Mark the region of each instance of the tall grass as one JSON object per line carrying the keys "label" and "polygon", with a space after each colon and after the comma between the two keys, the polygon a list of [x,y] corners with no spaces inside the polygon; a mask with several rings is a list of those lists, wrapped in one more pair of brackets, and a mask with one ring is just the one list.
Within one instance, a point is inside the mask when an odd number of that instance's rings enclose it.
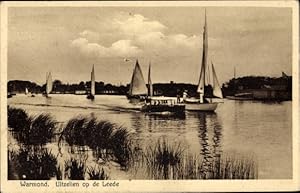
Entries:
{"label": "tall grass", "polygon": [[106,121],[99,121],[94,118],[81,117],[77,117],[68,121],[66,125],[63,129],[62,136],[70,145],[78,145],[82,146],[86,145],[93,149],[99,157],[105,160],[108,159],[113,160],[120,164],[121,168],[127,168],[129,162],[131,158],[131,141],[130,136],[127,130],[123,128],[118,127],[110,122]]}
{"label": "tall grass", "polygon": [[89,180],[106,180],[110,178],[108,176],[102,167],[100,170],[100,167],[88,167],[88,171],[87,171],[89,176]]}
{"label": "tall grass", "polygon": [[222,156],[218,155],[207,158],[207,157],[204,158],[199,155],[193,155],[186,153],[184,149],[179,145],[171,145],[164,140],[158,142],[153,148],[151,147],[143,154],[140,162],[133,166],[136,172],[146,172],[146,179],[165,179],[163,180],[172,179],[257,179],[257,166],[255,161],[252,157],[243,156],[226,155]]}
{"label": "tall grass", "polygon": [[86,170],[85,169],[85,163],[81,160],[77,160],[73,158],[69,159],[71,160],[65,161],[65,172],[68,179],[75,180],[84,180],[85,178],[85,174]]}
{"label": "tall grass", "polygon": [[[107,174],[102,167],[100,170],[100,167],[87,167],[85,161],[81,160],[76,160],[78,159],[71,158],[70,160],[66,161],[65,162],[65,177],[66,175],[67,179],[74,180],[83,180],[87,179],[92,180],[105,180],[109,179],[108,175]],[[86,176],[88,175],[89,177]]]}
{"label": "tall grass", "polygon": [[9,165],[8,170],[8,177],[10,180],[13,179],[39,180],[48,180],[52,177],[56,176],[57,168],[56,170],[57,161],[55,156],[49,150],[45,149],[39,149],[41,150],[26,148],[21,148],[18,152],[14,151],[8,151],[8,161]]}
{"label": "tall grass", "polygon": [[29,127],[31,120],[30,120],[28,115],[25,110],[19,108],[9,107],[8,105],[7,113],[8,123],[8,127],[12,129],[13,131],[17,131],[17,132],[22,130],[26,127]]}
{"label": "tall grass", "polygon": [[56,123],[52,117],[48,114],[41,114],[34,117],[30,117],[31,123],[29,127],[25,127],[20,133],[19,136],[19,140],[24,143],[27,144],[44,144],[50,141],[54,135],[55,127]]}
{"label": "tall grass", "polygon": [[53,118],[53,117],[48,114],[42,114],[35,116],[28,116],[28,114],[22,109],[8,107],[8,127],[12,128],[13,132],[14,130],[14,135],[18,141],[24,144],[29,145],[41,145],[45,144],[51,140],[54,135],[54,131],[56,126],[56,122]]}

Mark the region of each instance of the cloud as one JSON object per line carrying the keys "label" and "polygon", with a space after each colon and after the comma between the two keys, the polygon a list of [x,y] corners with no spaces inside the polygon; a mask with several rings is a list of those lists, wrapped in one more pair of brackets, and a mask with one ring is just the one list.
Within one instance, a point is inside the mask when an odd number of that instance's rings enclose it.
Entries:
{"label": "cloud", "polygon": [[80,36],[89,40],[93,42],[95,42],[99,40],[99,33],[89,30],[84,30],[83,32],[79,33]]}
{"label": "cloud", "polygon": [[[201,40],[199,36],[192,35],[191,37],[184,34],[168,34],[167,27],[158,21],[148,19],[141,15],[137,14],[136,15],[120,17],[118,16],[114,18],[110,29],[108,25],[104,31],[95,32],[87,29],[79,33],[79,37],[71,42],[71,46],[78,49],[83,54],[87,57],[138,57],[140,56],[149,57],[163,53],[164,56],[185,56],[194,52],[199,52]],[[113,41],[107,44],[107,39],[100,40],[101,34],[107,34],[107,30],[111,31],[116,30],[115,33],[111,33],[116,37],[109,37]]]}
{"label": "cloud", "polygon": [[139,14],[135,14],[135,15],[129,17],[125,19],[123,19],[124,17],[119,18],[115,18],[113,23],[116,27],[118,29],[123,33],[130,36],[135,35],[139,35],[148,33],[153,32],[163,32],[167,27],[159,22],[157,21],[152,21]]}
{"label": "cloud", "polygon": [[142,51],[140,49],[135,46],[131,45],[131,40],[120,40],[116,42],[115,42],[109,47],[105,47],[99,44],[95,43],[91,43],[85,38],[80,38],[76,39],[71,42],[71,46],[78,49],[82,54],[88,57],[112,57],[116,56],[121,57],[130,57],[140,55],[138,54]]}

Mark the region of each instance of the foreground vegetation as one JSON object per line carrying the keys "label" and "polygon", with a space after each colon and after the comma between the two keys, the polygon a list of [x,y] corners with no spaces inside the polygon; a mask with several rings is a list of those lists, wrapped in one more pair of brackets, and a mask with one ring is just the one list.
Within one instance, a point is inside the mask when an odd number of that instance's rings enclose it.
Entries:
{"label": "foreground vegetation", "polygon": [[127,169],[128,165],[131,160],[132,146],[132,142],[129,134],[127,130],[118,126],[107,121],[99,121],[95,118],[80,117],[76,117],[68,121],[61,134],[61,139],[63,139],[71,145],[85,146],[85,145],[91,148],[99,158],[107,160],[111,160],[115,161],[120,164],[123,169]]}
{"label": "foreground vegetation", "polygon": [[22,109],[15,108],[11,107],[8,107],[8,126],[14,133],[18,141],[24,144],[29,145],[41,145],[50,142],[54,135],[56,124],[55,120],[48,114],[42,114],[35,116],[30,116]]}
{"label": "foreground vegetation", "polygon": [[[37,147],[23,147],[17,151],[15,150],[8,150],[8,180],[46,180],[55,179],[60,180],[64,179],[75,180],[105,180],[109,178],[104,169],[99,166],[91,167],[86,166],[86,164],[83,160],[79,160],[72,158],[66,161],[63,168],[62,165],[58,164],[57,158],[52,152],[45,148]],[[64,170],[60,169],[64,168]]]}
{"label": "foreground vegetation", "polygon": [[218,154],[209,156],[205,156],[193,155],[186,153],[184,149],[178,144],[170,144],[164,140],[162,141],[158,141],[153,148],[151,147],[142,154],[139,161],[134,166],[134,170],[136,174],[142,173],[146,174],[148,179],[157,179],[164,180],[171,179],[175,180],[182,179],[257,179],[257,166],[255,161],[251,156],[222,155]]}
{"label": "foreground vegetation", "polygon": [[8,127],[12,131],[13,135],[21,144],[17,150],[8,149],[8,179],[48,180],[54,178],[59,180],[63,179],[80,180],[88,179],[95,180],[101,180],[108,179],[110,175],[103,167],[103,164],[113,162],[118,164],[120,169],[124,170],[132,174],[134,179],[257,179],[257,166],[255,161],[252,157],[225,154],[197,155],[190,154],[179,144],[171,144],[165,140],[158,140],[154,145],[142,150],[136,147],[131,135],[126,129],[107,121],[98,120],[93,117],[76,117],[71,119],[63,126],[62,131],[59,135],[58,146],[60,147],[63,142],[67,142],[71,149],[77,148],[77,154],[83,154],[87,151],[92,150],[93,155],[96,165],[93,167],[86,163],[86,159],[80,159],[72,157],[74,151],[68,152],[71,156],[63,164],[58,161],[58,155],[54,155],[51,151],[46,148],[45,144],[51,141],[55,136],[54,131],[59,130],[55,120],[50,115],[44,114],[33,116],[29,116],[24,110],[8,107]]}

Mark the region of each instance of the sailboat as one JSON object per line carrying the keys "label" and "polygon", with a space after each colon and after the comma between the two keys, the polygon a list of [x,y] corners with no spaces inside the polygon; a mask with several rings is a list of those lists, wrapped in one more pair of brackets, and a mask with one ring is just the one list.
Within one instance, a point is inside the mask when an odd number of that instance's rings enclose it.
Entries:
{"label": "sailboat", "polygon": [[135,67],[133,72],[131,81],[128,94],[127,97],[130,103],[137,104],[143,102],[145,102],[146,97],[148,93],[148,90],[146,86],[145,82],[138,60],[136,60],[136,62]]}
{"label": "sailboat", "polygon": [[25,95],[28,95],[29,93],[29,92],[26,86],[25,91]]}
{"label": "sailboat", "polygon": [[233,100],[253,100],[253,93],[249,92],[237,92],[236,83],[237,85],[236,73],[236,69],[234,66],[234,79],[233,77],[234,83],[234,88],[233,95],[229,95],[225,97],[228,99]]}
{"label": "sailboat", "polygon": [[89,99],[94,100],[95,96],[95,77],[94,66],[93,64],[91,75],[91,89],[89,95],[88,93],[87,99]]}
{"label": "sailboat", "polygon": [[52,80],[52,76],[50,71],[48,74],[47,72],[46,79],[46,92],[45,96],[48,98],[50,93],[51,93],[53,85]]}
{"label": "sailboat", "polygon": [[[183,93],[183,102],[184,100],[186,110],[201,111],[213,111],[217,108],[218,104],[217,102],[212,102],[212,99],[208,100],[205,96],[205,86],[207,86],[208,81],[206,80],[206,76],[209,75],[209,69],[208,71],[209,66],[207,65],[208,47],[208,35],[207,30],[206,11],[205,14],[205,22],[203,36],[203,44],[202,61],[199,80],[197,90],[198,95],[199,93],[199,98],[188,98],[186,92]],[[213,94],[214,96],[219,98],[223,98],[221,88],[218,81],[215,69],[213,63],[211,63],[212,74],[213,80]]]}

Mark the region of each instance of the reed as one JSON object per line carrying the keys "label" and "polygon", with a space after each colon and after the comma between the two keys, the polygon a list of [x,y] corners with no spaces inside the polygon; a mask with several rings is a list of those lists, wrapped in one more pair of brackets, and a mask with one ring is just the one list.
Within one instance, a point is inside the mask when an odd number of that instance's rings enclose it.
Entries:
{"label": "reed", "polygon": [[133,169],[138,172],[145,172],[148,179],[187,179],[257,179],[257,166],[255,160],[249,156],[233,155],[217,155],[209,157],[188,154],[180,145],[171,145],[164,140],[162,141],[159,140],[153,149],[150,147],[142,156],[141,161],[133,166]]}
{"label": "reed", "polygon": [[28,128],[30,125],[31,120],[30,120],[28,115],[25,110],[18,108],[16,108],[8,106],[7,113],[8,123],[8,127],[12,129],[14,131],[19,132],[17,131],[21,131],[25,128]]}
{"label": "reed", "polygon": [[176,146],[177,147],[171,145],[166,141],[165,140],[161,141],[159,140],[153,148],[150,146],[143,156],[143,160],[142,163],[146,164],[146,170],[148,174],[148,176],[152,179],[168,179],[173,178],[172,173],[176,170],[177,170],[179,164],[181,163],[183,150],[180,145],[180,144]]}
{"label": "reed", "polygon": [[218,174],[215,171],[216,177],[216,178],[221,179],[256,179],[257,177],[257,166],[256,162],[254,158],[250,156],[240,155],[239,156],[235,155],[228,155],[224,154],[218,166],[219,170]]}
{"label": "reed", "polygon": [[126,169],[128,169],[128,167],[131,161],[135,161],[133,159],[133,145],[128,132],[125,128],[118,128],[112,135],[110,139],[111,148],[114,153],[114,156],[117,162],[120,164],[121,168]]}
{"label": "reed", "polygon": [[82,146],[86,145],[93,149],[96,153],[95,154],[104,159],[111,159],[119,163],[122,168],[126,168],[131,158],[131,141],[130,136],[128,132],[125,128],[118,127],[114,124],[108,121],[99,121],[94,118],[80,117],[76,117],[68,121],[66,125],[63,129],[62,135],[65,140],[71,145],[77,145]]}
{"label": "reed", "polygon": [[65,161],[65,172],[68,179],[73,180],[84,180],[85,178],[85,163],[83,161],[74,159],[74,158],[69,159],[71,160]]}
{"label": "reed", "polygon": [[56,126],[56,123],[54,119],[48,114],[42,114],[35,116],[28,116],[28,115],[25,110],[19,108],[15,108],[11,107],[8,106],[8,127],[12,129],[13,132],[14,130],[13,136],[20,142],[29,145],[40,145],[49,142],[54,135],[54,131]]}
{"label": "reed", "polygon": [[68,143],[71,145],[85,145],[87,142],[88,131],[85,125],[88,121],[88,119],[83,117],[76,117],[78,118],[74,118],[68,121],[62,132],[63,136],[67,142]]}
{"label": "reed", "polygon": [[23,127],[23,128],[17,135],[18,140],[23,143],[29,145],[40,145],[45,144],[50,141],[53,138],[56,125],[56,123],[52,117],[48,114],[41,114],[34,117],[29,117],[30,126],[28,127]]}
{"label": "reed", "polygon": [[22,147],[18,152],[14,151],[8,151],[8,161],[9,165],[8,174],[9,178],[15,179],[38,180],[48,180],[56,175],[56,170],[57,161],[55,156],[49,150],[45,149],[39,149],[41,150],[26,148]]}
{"label": "reed", "polygon": [[88,167],[88,171],[87,172],[89,176],[89,180],[106,180],[110,178],[108,176],[102,167],[100,170],[99,165],[96,169],[96,165],[95,167]]}

